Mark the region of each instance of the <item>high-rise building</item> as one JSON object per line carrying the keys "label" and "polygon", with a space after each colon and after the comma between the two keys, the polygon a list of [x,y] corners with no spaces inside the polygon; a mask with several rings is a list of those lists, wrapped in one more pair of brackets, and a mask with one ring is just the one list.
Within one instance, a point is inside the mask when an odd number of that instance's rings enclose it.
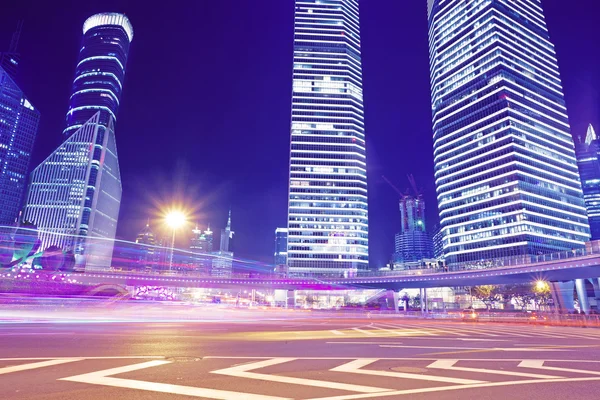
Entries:
{"label": "high-rise building", "polygon": [[289,194],[288,201],[288,271],[293,274],[343,274],[368,269],[368,221],[366,159],[358,0],[295,0],[294,53]]}
{"label": "high-rise building", "polygon": [[136,259],[139,269],[152,270],[156,268],[157,260],[157,256],[156,239],[154,234],[150,227],[149,221],[136,237],[135,243],[139,245],[136,254]]}
{"label": "high-rise building", "polygon": [[115,137],[112,122],[106,128],[100,121],[99,111],[87,122],[61,144],[53,153],[36,167],[31,174],[29,189],[23,219],[35,224],[40,232],[41,250],[53,245],[59,246],[65,251],[72,251],[78,256],[85,256],[86,269],[104,269],[110,266],[122,191]]}
{"label": "high-rise building", "polygon": [[192,237],[190,241],[190,250],[193,254],[191,256],[192,268],[196,271],[206,274],[210,272],[212,261],[212,257],[208,256],[213,250],[213,233],[209,227],[203,232],[197,225],[192,231]]}
{"label": "high-rise building", "polygon": [[220,249],[213,253],[211,273],[211,276],[218,277],[231,277],[233,270],[233,253],[230,249],[230,241],[233,237],[234,232],[231,229],[231,210],[229,210],[226,228],[221,230],[220,245]]}
{"label": "high-rise building", "polygon": [[287,263],[287,255],[288,233],[288,228],[276,228],[275,233],[275,243],[274,262],[275,266],[286,265]]}
{"label": "high-rise building", "polygon": [[9,75],[12,80],[16,80],[17,75],[20,61],[20,54],[18,51],[18,45],[23,25],[23,19],[17,22],[17,27],[15,31],[12,36],[10,45],[7,51],[0,52],[0,67]]}
{"label": "high-rise building", "polygon": [[591,123],[588,128],[585,140],[580,140],[576,147],[579,171],[582,184],[583,192],[591,233],[591,239],[596,240],[600,239],[600,148],[600,142]]}
{"label": "high-rise building", "polygon": [[129,45],[133,36],[132,26],[124,14],[104,13],[87,18],[83,26],[83,38],[76,71],[62,144],[32,172],[25,210],[24,219],[37,225],[42,241],[42,248],[56,244],[64,250],[72,250],[84,263],[87,270],[110,268],[122,192],[121,182],[115,135],[115,123],[122,87]]}
{"label": "high-rise building", "polygon": [[82,43],[78,58],[66,120],[66,127],[64,131],[65,138],[72,134],[95,114],[100,111],[100,123],[107,127],[111,118],[116,121],[122,92],[129,47],[133,37],[133,29],[131,23],[125,15],[117,13],[100,13],[90,17],[84,22]]}
{"label": "high-rise building", "polygon": [[414,263],[433,258],[433,243],[429,234],[426,229],[425,216],[425,203],[421,195],[404,195],[399,202],[399,206],[401,217],[401,231],[395,237],[395,246],[394,263],[396,266],[408,263]]}
{"label": "high-rise building", "polygon": [[0,225],[12,225],[18,217],[21,208],[27,182],[27,175],[32,151],[37,133],[40,115],[25,95],[5,70],[0,66]]}
{"label": "high-rise building", "polygon": [[439,226],[439,225],[434,228],[434,233],[432,238],[433,242],[434,258],[435,258],[439,260],[444,258],[443,249],[443,233]]}
{"label": "high-rise building", "polygon": [[474,267],[492,265],[487,261],[506,257],[553,252],[580,247],[589,239],[589,228],[554,47],[549,36],[540,0],[428,0],[431,94],[434,148],[435,178],[446,261],[451,267],[459,263]]}

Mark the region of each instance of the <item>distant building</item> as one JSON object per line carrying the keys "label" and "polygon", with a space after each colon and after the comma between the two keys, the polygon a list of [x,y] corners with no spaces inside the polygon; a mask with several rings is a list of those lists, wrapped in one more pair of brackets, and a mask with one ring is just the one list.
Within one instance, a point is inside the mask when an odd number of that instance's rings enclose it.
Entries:
{"label": "distant building", "polygon": [[12,225],[16,220],[20,212],[27,183],[27,175],[34,143],[37,133],[40,118],[40,114],[31,103],[15,82],[4,69],[0,66],[0,225]]}
{"label": "distant building", "polygon": [[212,253],[214,256],[212,260],[211,276],[218,277],[231,277],[233,270],[233,252],[230,251],[230,241],[233,237],[234,232],[231,229],[231,210],[229,210],[228,218],[226,228],[221,230],[220,246],[220,250]]}
{"label": "distant building", "polygon": [[275,235],[275,241],[274,266],[287,265],[287,248],[288,228],[276,228]]}
{"label": "distant building", "polygon": [[401,231],[395,237],[395,251],[393,259],[395,268],[402,268],[403,264],[410,263],[415,265],[423,260],[428,260],[433,259],[433,245],[432,240],[426,229],[425,222],[425,204],[421,195],[404,195],[399,203],[401,218]]}
{"label": "distant building", "polygon": [[190,241],[190,250],[193,254],[191,257],[192,269],[203,274],[209,274],[211,269],[212,259],[213,258],[208,255],[213,252],[213,233],[209,227],[203,232],[197,225],[192,231],[192,237]]}
{"label": "distant building", "polygon": [[576,148],[579,171],[591,234],[591,240],[600,240],[600,142],[591,123],[588,128],[585,140],[580,141],[576,144]]}
{"label": "distant building", "polygon": [[138,249],[137,258],[137,267],[148,271],[156,269],[157,259],[156,238],[150,227],[149,221],[140,233],[136,237],[135,243],[140,245]]}
{"label": "distant building", "polygon": [[16,30],[12,36],[11,43],[8,50],[0,52],[0,66],[10,77],[13,81],[16,81],[20,60],[20,54],[18,51],[18,45],[23,25],[23,20],[18,21]]}
{"label": "distant building", "polygon": [[111,124],[106,127],[100,123],[100,113],[97,113],[59,146],[53,153],[35,168],[31,174],[30,184],[22,220],[34,223],[40,231],[41,250],[55,244],[66,251],[73,251],[76,256],[84,256],[86,263],[86,269],[105,269],[110,267],[122,191],[114,131]]}
{"label": "distant building", "polygon": [[117,13],[100,13],[90,17],[84,22],[82,42],[78,57],[66,121],[66,127],[63,133],[66,138],[75,132],[94,115],[100,111],[99,123],[107,127],[111,119],[116,122],[122,91],[129,49],[133,36],[133,29],[131,23],[125,15]]}

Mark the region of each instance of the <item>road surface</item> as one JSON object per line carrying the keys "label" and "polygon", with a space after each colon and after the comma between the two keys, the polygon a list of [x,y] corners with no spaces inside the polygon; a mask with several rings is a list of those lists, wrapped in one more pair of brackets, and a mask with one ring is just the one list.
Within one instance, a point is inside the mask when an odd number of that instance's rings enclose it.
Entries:
{"label": "road surface", "polygon": [[301,313],[297,316],[248,310],[227,314],[232,318],[202,322],[82,322],[0,323],[0,399],[88,400],[125,399],[140,400],[161,399],[230,399],[234,400],[317,399],[323,400],[378,399],[542,399],[597,398],[600,391],[600,330],[474,322],[414,320],[397,317],[349,318]]}

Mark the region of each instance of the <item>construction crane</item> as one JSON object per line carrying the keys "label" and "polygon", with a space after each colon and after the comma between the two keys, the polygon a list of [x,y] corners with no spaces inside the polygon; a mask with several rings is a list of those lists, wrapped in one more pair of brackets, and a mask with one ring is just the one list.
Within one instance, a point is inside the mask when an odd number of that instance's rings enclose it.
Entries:
{"label": "construction crane", "polygon": [[395,191],[397,192],[397,193],[402,200],[405,196],[389,179],[382,175],[382,177],[387,184]]}

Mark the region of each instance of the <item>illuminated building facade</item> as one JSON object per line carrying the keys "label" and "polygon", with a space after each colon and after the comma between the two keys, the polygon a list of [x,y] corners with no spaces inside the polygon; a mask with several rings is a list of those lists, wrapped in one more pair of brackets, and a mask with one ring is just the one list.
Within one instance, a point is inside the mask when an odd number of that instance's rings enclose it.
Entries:
{"label": "illuminated building facade", "polygon": [[395,247],[394,262],[395,266],[400,266],[406,263],[414,263],[433,258],[433,244],[432,239],[426,229],[425,218],[425,204],[422,196],[418,196],[404,195],[399,204],[401,219],[401,231],[395,237]]}
{"label": "illuminated building facade", "polygon": [[20,212],[27,182],[27,175],[32,151],[37,133],[40,115],[14,81],[4,69],[0,66],[0,225],[12,225],[16,220]]}
{"label": "illuminated building facade", "polygon": [[335,275],[352,274],[368,268],[368,221],[366,159],[358,0],[295,0],[295,23],[289,194],[288,201],[288,242],[287,257],[290,274],[330,274]]}
{"label": "illuminated building facade", "polygon": [[288,233],[288,228],[276,228],[275,235],[275,241],[274,264],[275,266],[282,265],[287,265],[287,255]]}
{"label": "illuminated building facade", "polygon": [[100,111],[100,123],[107,127],[111,118],[116,122],[122,91],[129,48],[133,35],[133,29],[131,23],[125,15],[116,13],[102,13],[91,16],[84,22],[82,43],[78,58],[66,120],[66,127],[63,133],[66,138],[72,134],[95,114]]}
{"label": "illuminated building facade", "polygon": [[212,263],[212,257],[207,255],[213,252],[213,233],[209,227],[204,232],[196,225],[195,229],[192,230],[192,237],[190,241],[190,250],[193,254],[191,257],[192,268],[195,270],[205,274],[209,274]]}
{"label": "illuminated building facade", "polygon": [[582,247],[589,238],[589,228],[554,47],[549,36],[540,0],[428,0],[431,94],[434,149],[435,178],[446,262],[451,267],[460,264],[473,268],[491,266],[489,260],[532,254],[540,254]]}
{"label": "illuminated building facade", "polygon": [[591,233],[591,240],[600,240],[600,141],[597,136],[592,125],[590,124],[584,141],[580,141],[576,146],[578,163],[579,170]]}
{"label": "illuminated building facade", "polygon": [[156,268],[157,261],[158,257],[156,245],[156,239],[154,234],[150,227],[149,221],[140,233],[136,236],[135,243],[141,245],[136,250],[136,254],[137,268],[145,270],[151,270]]}
{"label": "illuminated building facade", "polygon": [[60,145],[53,153],[35,168],[31,174],[30,182],[23,219],[32,223],[38,227],[42,250],[55,244],[65,251],[73,251],[80,259],[85,260],[85,269],[105,269],[110,267],[122,192],[121,182],[115,138],[112,122],[106,127],[100,120],[100,113],[98,112]]}

